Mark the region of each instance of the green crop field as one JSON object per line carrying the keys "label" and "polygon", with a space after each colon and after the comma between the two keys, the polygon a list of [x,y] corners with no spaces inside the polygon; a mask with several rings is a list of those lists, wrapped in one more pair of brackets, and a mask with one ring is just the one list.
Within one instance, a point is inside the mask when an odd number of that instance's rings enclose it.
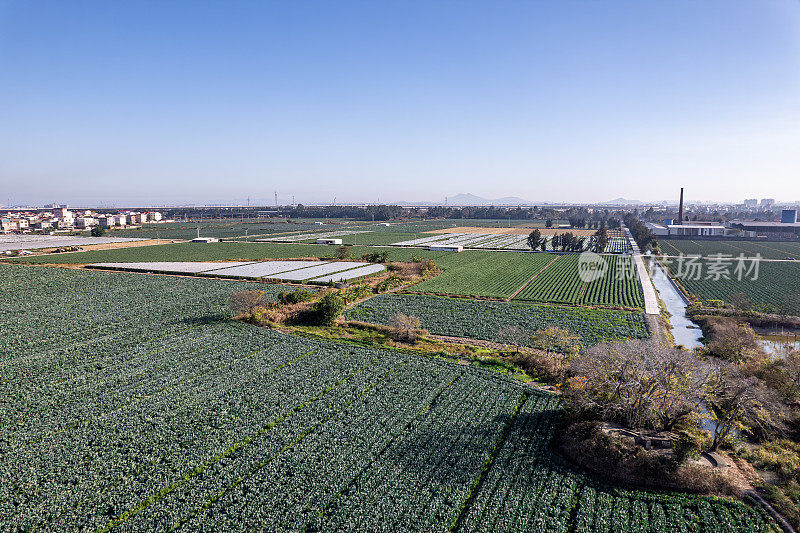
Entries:
{"label": "green crop field", "polygon": [[565,306],[499,302],[404,294],[388,294],[377,296],[363,302],[346,313],[348,319],[388,325],[396,312],[415,316],[421,320],[421,327],[435,334],[498,341],[498,332],[507,327],[516,326],[531,333],[552,326],[562,327],[580,335],[582,343],[588,346],[600,342],[631,338],[645,338],[649,336],[643,313],[639,312]]}
{"label": "green crop field", "polygon": [[[800,316],[800,262],[766,261],[758,261],[758,276],[756,280],[745,272],[741,280],[735,270],[736,260],[728,271],[728,280],[721,276],[718,280],[716,274],[709,270],[709,266],[717,262],[711,260],[702,260],[698,277],[693,270],[684,266],[682,273],[677,265],[670,266],[670,271],[689,294],[697,296],[701,301],[720,300],[730,303],[740,299],[743,294],[750,302],[749,309],[758,311],[783,313]],[[751,261],[745,261],[749,269]]]}
{"label": "green crop field", "polygon": [[607,269],[603,277],[586,284],[578,275],[580,255],[562,255],[556,262],[549,266],[514,298],[518,300],[587,305],[603,305],[619,307],[643,307],[643,297],[640,283],[633,267],[633,260],[627,256],[602,256],[607,263]]}
{"label": "green crop field", "polygon": [[519,289],[557,257],[551,254],[507,252],[487,252],[467,251],[459,253],[452,253],[437,260],[437,264],[444,269],[443,273],[434,278],[415,285],[412,290],[421,292],[504,298],[510,297]]}
{"label": "green crop field", "polygon": [[734,500],[611,488],[568,467],[548,447],[559,418],[558,397],[530,389],[500,374],[402,352],[379,350],[296,337],[227,320],[224,301],[244,283],[0,264],[0,403],[3,415],[0,421],[0,529],[7,531],[199,531],[595,531],[775,531],[776,525],[754,508]]}
{"label": "green crop field", "polygon": [[168,240],[189,240],[196,237],[198,226],[202,237],[226,238],[238,238],[248,236],[300,231],[317,230],[321,229],[311,221],[296,220],[291,223],[270,221],[241,221],[233,219],[218,221],[154,223],[144,224],[139,228],[123,229],[114,229],[107,232],[106,236],[122,237],[157,238]]}
{"label": "green crop field", "polygon": [[733,240],[712,241],[702,240],[677,240],[659,239],[659,245],[664,255],[695,255],[710,256],[720,254],[736,257],[742,256],[751,257],[760,254],[763,259],[800,259],[800,242],[739,241]]}

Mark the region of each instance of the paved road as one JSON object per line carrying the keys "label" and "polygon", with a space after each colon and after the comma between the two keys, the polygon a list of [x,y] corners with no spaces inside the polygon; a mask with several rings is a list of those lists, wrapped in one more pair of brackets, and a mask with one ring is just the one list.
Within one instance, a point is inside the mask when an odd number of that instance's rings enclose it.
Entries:
{"label": "paved road", "polygon": [[657,295],[651,279],[643,261],[641,254],[635,254],[633,257],[636,265],[636,269],[639,276],[643,291],[645,306],[645,314],[660,315],[660,308]]}
{"label": "paved road", "polygon": [[637,271],[643,291],[645,306],[645,314],[650,315],[659,315],[660,311],[659,300],[655,289],[649,274],[646,268],[639,248],[632,236],[628,228],[623,226],[624,231],[634,252],[633,256]]}

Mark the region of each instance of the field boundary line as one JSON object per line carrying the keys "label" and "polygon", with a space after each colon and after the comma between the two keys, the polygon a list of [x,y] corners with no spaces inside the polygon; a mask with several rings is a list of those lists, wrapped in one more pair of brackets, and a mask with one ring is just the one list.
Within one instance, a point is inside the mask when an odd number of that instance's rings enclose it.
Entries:
{"label": "field boundary line", "polygon": [[116,518],[112,520],[103,527],[95,530],[99,533],[106,532],[125,522],[132,517],[137,515],[170,493],[250,442],[260,435],[291,417],[295,413],[301,410],[317,399],[337,388],[356,374],[373,364],[378,359],[375,359],[333,385],[325,388],[319,393],[303,404],[294,407],[282,416],[271,421],[252,434],[225,449],[201,465],[199,465],[181,479],[163,487],[157,492],[152,494],[141,502],[135,507],[126,511]]}
{"label": "field boundary line", "polygon": [[[211,507],[221,498],[231,490],[251,477],[269,463],[278,458],[294,447],[324,424],[336,417],[345,409],[374,389],[402,367],[407,364],[407,361],[402,361],[378,379],[365,388],[356,396],[341,406],[328,417],[320,421],[298,437],[261,462],[252,467],[248,473],[238,477],[236,481],[210,497],[199,507],[195,509],[170,527],[169,532],[175,531],[182,528],[184,524],[198,514]],[[242,442],[241,446],[248,444],[263,432],[288,419],[295,413],[303,409],[332,390],[336,389],[355,375],[378,361],[377,358],[328,389],[324,389],[321,393],[304,404],[297,407],[284,416],[263,428],[251,437]],[[203,470],[208,468],[223,458],[222,456]],[[236,450],[231,448],[231,452]]]}
{"label": "field boundary line", "polygon": [[507,302],[510,301],[514,298],[520,293],[529,285],[543,272],[560,258],[562,256],[556,256],[553,260],[532,276],[533,277],[524,284],[516,291],[511,295],[507,298],[503,300]]}
{"label": "field boundary line", "polygon": [[[141,467],[137,470],[129,470],[121,476],[119,480],[106,487],[94,494],[87,497],[71,506],[70,508],[66,508],[57,516],[52,516],[37,524],[34,528],[35,531],[39,526],[49,524],[55,520],[59,519],[71,509],[75,510],[90,502],[95,500],[102,495],[124,483],[131,478],[141,474],[142,469]],[[292,363],[304,358],[316,352],[316,350],[311,350],[286,363],[272,369],[263,376],[269,375]],[[173,451],[161,456],[161,458],[174,456],[180,452],[174,449]],[[246,415],[239,415],[229,419],[227,422],[231,423],[242,418]],[[198,435],[187,443],[192,444],[203,436]],[[258,405],[264,405],[266,402],[262,402]]]}
{"label": "field boundary line", "polygon": [[[248,353],[242,356],[233,358],[232,360],[185,379],[175,382],[169,384],[156,391],[110,409],[95,416],[91,416],[68,425],[58,430],[45,435],[40,438],[30,441],[11,449],[11,451],[16,451],[41,442],[58,434],[64,433],[82,425],[101,419],[115,412],[139,403],[152,397],[195,380],[245,359],[275,347],[271,345],[265,348]],[[295,359],[286,362],[274,369],[276,371],[314,352],[314,349],[306,354]]]}
{"label": "field boundary line", "polygon": [[511,430],[513,424],[525,403],[529,400],[529,396],[524,393],[522,397],[518,402],[515,408],[504,425],[496,440],[493,448],[480,471],[471,488],[467,497],[455,513],[448,528],[448,533],[453,533],[461,524],[466,511],[471,505],[483,484],[487,474],[491,469],[495,462],[499,453],[506,441]]}
{"label": "field boundary line", "polygon": [[[430,412],[444,392],[449,389],[454,383],[464,375],[462,371],[434,395],[430,402],[422,410],[411,416],[402,429],[389,439],[386,443],[370,462],[363,467],[334,495],[322,505],[316,519],[322,518],[330,507],[335,502],[361,477],[379,461],[383,456],[387,449],[403,435],[415,421],[419,420],[424,415]],[[309,506],[303,510],[311,509]]]}

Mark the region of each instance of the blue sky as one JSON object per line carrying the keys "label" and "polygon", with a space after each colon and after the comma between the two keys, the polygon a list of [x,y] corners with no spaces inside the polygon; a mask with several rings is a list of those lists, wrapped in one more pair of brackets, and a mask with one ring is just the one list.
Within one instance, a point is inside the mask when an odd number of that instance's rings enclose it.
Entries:
{"label": "blue sky", "polygon": [[619,197],[653,200],[677,197],[677,187],[686,186],[688,199],[733,201],[752,196],[800,200],[800,2],[795,0],[627,2],[598,1],[252,2],[156,2],[0,1],[0,203],[68,202],[74,204],[197,203],[270,198],[276,190],[282,202],[357,201],[436,200],[464,191],[487,197],[518,196],[535,201],[601,201]]}

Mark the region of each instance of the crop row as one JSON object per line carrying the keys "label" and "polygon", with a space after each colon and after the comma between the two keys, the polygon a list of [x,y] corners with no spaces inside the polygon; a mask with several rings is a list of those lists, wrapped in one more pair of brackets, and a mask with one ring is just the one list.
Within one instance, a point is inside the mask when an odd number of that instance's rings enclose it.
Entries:
{"label": "crop row", "polygon": [[698,241],[690,240],[670,240],[660,239],[659,244],[662,252],[666,255],[698,255],[706,257],[722,254],[738,258],[742,253],[745,257],[752,257],[758,255],[765,259],[800,259],[800,243],[794,242],[742,241],[732,240],[712,241],[702,240]]}
{"label": "crop row", "polygon": [[438,293],[505,298],[509,297],[543,269],[557,257],[550,254],[529,254],[498,252],[477,252],[469,251],[449,257],[438,265],[444,267],[444,272],[434,278],[414,286],[415,291],[431,293]]}
{"label": "crop row", "polygon": [[757,311],[783,313],[800,316],[800,263],[789,262],[759,261],[757,277],[752,274],[743,275],[741,280],[732,267],[729,271],[728,276],[717,279],[717,274],[710,275],[709,267],[717,261],[702,261],[699,275],[687,268],[682,274],[675,266],[670,267],[670,271],[687,291],[704,301],[713,300],[720,300]]}
{"label": "crop row", "polygon": [[605,272],[601,277],[587,283],[579,274],[579,270],[582,266],[582,258],[578,255],[566,255],[561,257],[538,276],[514,298],[520,300],[587,305],[601,305],[625,307],[643,307],[643,299],[640,281],[637,276],[632,258],[628,256],[601,256],[605,264]]}
{"label": "crop row", "polygon": [[388,325],[397,313],[415,316],[420,319],[422,327],[435,334],[497,341],[501,340],[499,333],[506,328],[515,326],[532,333],[550,326],[559,326],[578,334],[585,345],[591,345],[604,341],[628,338],[647,338],[648,332],[644,317],[641,312],[552,305],[542,305],[512,302],[511,303],[404,294],[386,294],[372,298],[347,311],[347,319]]}

